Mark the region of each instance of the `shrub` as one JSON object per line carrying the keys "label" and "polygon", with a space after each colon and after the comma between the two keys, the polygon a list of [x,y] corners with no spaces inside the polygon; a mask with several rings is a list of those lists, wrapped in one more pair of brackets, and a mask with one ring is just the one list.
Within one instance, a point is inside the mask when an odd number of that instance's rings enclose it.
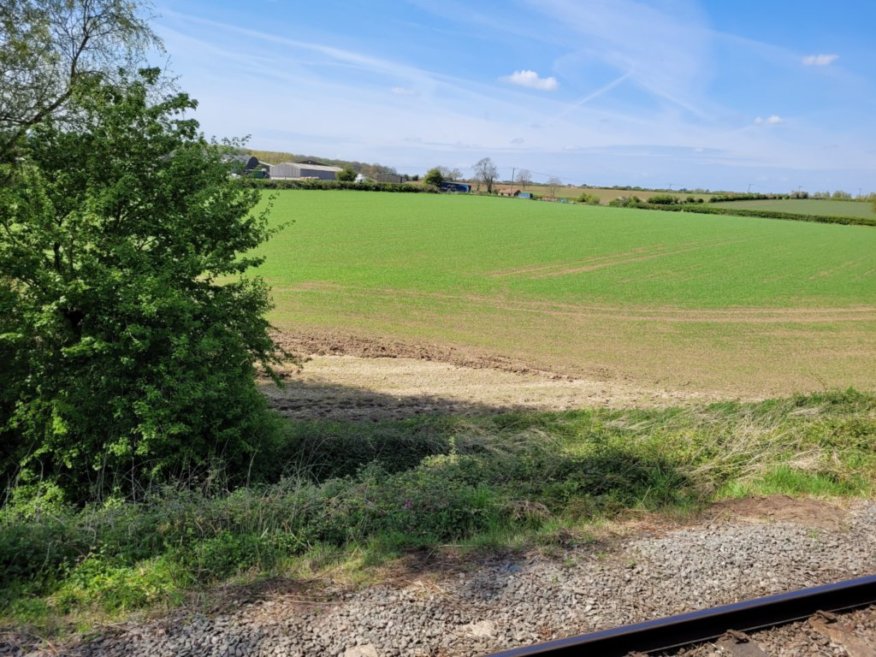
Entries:
{"label": "shrub", "polygon": [[635,196],[628,197],[626,196],[622,196],[612,200],[609,204],[609,206],[616,207],[639,207],[643,205],[642,201],[639,197]]}
{"label": "shrub", "polygon": [[660,205],[674,205],[680,203],[680,199],[675,196],[667,194],[658,194],[650,197],[647,202],[651,204]]}
{"label": "shrub", "polygon": [[341,171],[337,173],[337,180],[344,182],[352,182],[356,179],[357,173],[351,166],[347,165]]}
{"label": "shrub", "polygon": [[133,498],[157,482],[202,475],[219,460],[228,474],[245,478],[251,459],[274,428],[264,398],[254,384],[254,362],[269,368],[277,353],[263,315],[271,307],[267,287],[260,279],[243,276],[259,260],[247,254],[269,236],[266,213],[250,214],[260,195],[231,176],[223,157],[227,149],[206,142],[186,113],[196,105],[183,93],[157,98],[163,83],[157,70],[149,69],[113,82],[96,81],[75,100],[76,128],[49,119],[28,133],[19,163],[3,173],[0,200],[7,230],[0,235],[0,354],[13,351],[12,367],[0,376],[4,388],[0,396],[1,475],[25,483],[51,481],[76,504],[121,492]]}
{"label": "shrub", "polygon": [[444,181],[444,176],[440,168],[436,167],[431,169],[427,172],[423,178],[423,182],[426,184],[438,188]]}

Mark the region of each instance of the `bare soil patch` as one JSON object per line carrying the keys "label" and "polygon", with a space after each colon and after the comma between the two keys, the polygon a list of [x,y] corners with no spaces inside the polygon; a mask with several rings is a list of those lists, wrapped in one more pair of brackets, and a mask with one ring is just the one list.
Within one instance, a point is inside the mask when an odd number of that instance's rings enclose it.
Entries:
{"label": "bare soil patch", "polygon": [[795,498],[781,495],[767,497],[724,500],[711,505],[705,514],[705,518],[713,522],[721,522],[745,520],[757,522],[775,522],[788,523],[828,530],[841,530],[847,522],[848,508],[839,500],[824,500],[802,497]]}
{"label": "bare soil patch", "polygon": [[563,410],[595,406],[618,407],[677,405],[719,398],[706,394],[649,387],[612,377],[607,371],[596,371],[590,377],[575,377],[532,367],[520,361],[467,349],[434,345],[416,345],[390,340],[375,340],[337,334],[284,336],[279,341],[304,363],[300,368],[292,364],[283,369],[285,386],[279,387],[264,381],[263,388],[273,407],[288,417],[299,419],[335,419],[369,421],[404,418],[424,414],[479,415],[517,410]]}
{"label": "bare soil patch", "polygon": [[347,356],[369,359],[383,358],[388,359],[409,359],[447,363],[461,367],[477,369],[492,369],[523,374],[537,372],[559,379],[562,375],[535,368],[523,362],[498,355],[484,353],[472,348],[458,347],[424,343],[415,344],[387,338],[382,339],[328,331],[305,333],[277,333],[274,337],[278,344],[293,355],[303,359],[325,356]]}

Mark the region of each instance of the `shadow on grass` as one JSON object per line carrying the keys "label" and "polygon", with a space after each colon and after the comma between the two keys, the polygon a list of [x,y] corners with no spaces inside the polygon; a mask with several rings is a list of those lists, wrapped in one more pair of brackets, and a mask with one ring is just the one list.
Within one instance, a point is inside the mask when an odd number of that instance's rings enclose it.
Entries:
{"label": "shadow on grass", "polygon": [[[613,411],[588,411],[547,412],[511,406],[493,405],[429,395],[399,397],[353,387],[296,383],[285,391],[281,399],[272,399],[272,407],[287,419],[280,445],[270,456],[265,478],[271,481],[288,474],[301,475],[315,483],[338,477],[355,477],[364,466],[374,463],[389,474],[417,468],[426,457],[454,455],[501,462],[505,470],[499,475],[514,478],[525,468],[527,477],[551,485],[558,476],[565,481],[572,470],[587,474],[599,495],[630,486],[641,488],[642,494],[661,487],[648,479],[652,475],[673,481],[679,477],[664,455],[634,452],[617,441],[608,440],[601,417]],[[583,459],[564,453],[563,440],[572,437],[581,444],[593,443]]]}
{"label": "shadow on grass", "polygon": [[269,400],[271,407],[283,416],[293,420],[338,420],[376,423],[387,420],[396,420],[427,415],[445,415],[478,416],[516,411],[527,410],[525,406],[516,404],[494,405],[437,395],[393,395],[358,387],[336,384],[289,381],[281,389],[265,384],[262,388]]}
{"label": "shadow on grass", "polygon": [[527,412],[519,407],[491,405],[432,395],[396,396],[350,386],[293,382],[280,391],[270,386],[264,386],[271,407],[287,421],[282,446],[258,464],[267,480],[275,480],[284,475],[302,475],[311,480],[320,481],[333,477],[354,476],[362,466],[375,462],[391,473],[415,467],[424,457],[451,453],[458,435],[472,432],[471,419]]}
{"label": "shadow on grass", "polygon": [[[111,609],[142,604],[136,594],[154,585],[158,594],[207,587],[233,578],[301,573],[305,579],[349,561],[382,566],[394,557],[407,555],[407,573],[457,571],[455,560],[429,556],[449,546],[482,547],[478,561],[492,553],[511,574],[520,564],[517,554],[502,545],[523,545],[532,538],[565,547],[564,529],[591,519],[622,517],[629,509],[654,511],[696,508],[723,484],[745,478],[753,463],[764,473],[772,473],[792,455],[809,454],[805,472],[843,482],[858,472],[873,472],[873,396],[849,392],[802,399],[701,409],[695,413],[669,410],[633,411],[586,410],[550,413],[468,405],[466,415],[432,411],[401,419],[363,420],[317,419],[290,421],[253,467],[255,485],[235,489],[163,488],[142,501],[41,513],[9,512],[0,516],[0,594],[7,593]],[[802,487],[797,476],[802,465],[775,478],[777,488]],[[344,395],[364,395],[363,391],[345,390]],[[429,397],[421,407],[436,403]]]}

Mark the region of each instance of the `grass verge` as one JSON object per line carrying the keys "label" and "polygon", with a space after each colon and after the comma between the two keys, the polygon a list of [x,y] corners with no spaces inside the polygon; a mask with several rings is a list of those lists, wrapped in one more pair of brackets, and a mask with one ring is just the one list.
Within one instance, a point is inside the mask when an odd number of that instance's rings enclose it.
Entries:
{"label": "grass verge", "polygon": [[117,501],[80,509],[64,507],[42,498],[12,496],[0,513],[0,624],[41,628],[78,627],[94,618],[117,618],[136,610],[174,606],[189,593],[223,582],[269,575],[296,575],[334,563],[355,569],[381,562],[410,550],[454,543],[482,549],[552,541],[566,532],[637,510],[684,515],[720,498],[775,494],[839,497],[872,496],[876,487],[876,396],[850,390],[753,404],[725,403],[686,409],[638,410],[583,410],[557,413],[525,412],[479,418],[429,417],[367,425],[341,422],[291,423],[277,460],[290,468],[275,484],[224,491],[207,484],[196,490],[163,488],[139,504]]}

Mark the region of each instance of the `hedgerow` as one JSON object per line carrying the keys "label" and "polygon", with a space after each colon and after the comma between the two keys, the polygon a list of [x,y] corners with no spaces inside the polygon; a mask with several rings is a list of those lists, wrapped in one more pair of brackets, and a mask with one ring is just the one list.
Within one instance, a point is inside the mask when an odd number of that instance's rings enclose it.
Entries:
{"label": "hedgerow", "polygon": [[293,189],[312,190],[340,190],[363,191],[375,191],[405,193],[439,193],[439,189],[429,185],[417,185],[401,183],[369,182],[356,182],[333,180],[312,180],[306,179],[294,180],[261,179],[251,178],[244,178],[243,184],[251,188],[277,190]]}
{"label": "hedgerow", "polygon": [[767,210],[725,208],[706,205],[685,203],[681,204],[667,204],[639,203],[626,203],[623,207],[636,207],[644,209],[678,212],[690,212],[700,214],[708,214],[734,216],[757,217],[786,220],[845,225],[876,226],[876,219],[864,217],[813,215],[806,215]]}

